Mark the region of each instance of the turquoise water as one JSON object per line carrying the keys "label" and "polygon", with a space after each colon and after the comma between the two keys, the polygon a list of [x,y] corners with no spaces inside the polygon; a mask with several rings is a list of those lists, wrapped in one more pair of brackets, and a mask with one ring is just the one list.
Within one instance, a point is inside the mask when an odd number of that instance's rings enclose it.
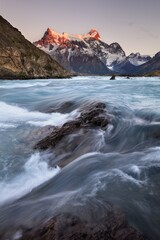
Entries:
{"label": "turquoise water", "polygon": [[[40,219],[45,216],[50,216],[62,211],[70,211],[82,217],[90,218],[96,216],[102,217],[106,201],[110,201],[121,207],[125,212],[131,224],[147,235],[151,239],[160,239],[159,225],[160,213],[159,206],[160,194],[160,78],[136,78],[126,79],[122,77],[114,81],[110,81],[108,77],[76,77],[72,79],[48,80],[0,81],[0,190],[1,194],[0,201],[0,227],[7,227],[22,224],[32,224],[35,219]],[[107,113],[110,119],[110,123],[106,132],[96,130],[87,135],[83,136],[78,148],[66,153],[62,151],[63,141],[54,152],[34,152],[33,147],[33,135],[43,127],[49,125],[60,126],[64,123],[75,118],[79,114],[78,110],[82,105],[93,101],[98,101],[106,103]],[[69,154],[75,160],[62,169],[53,165],[57,158],[67,158]],[[47,108],[56,107],[66,102],[70,102],[69,106],[65,113],[45,113]],[[70,137],[68,141],[72,143]]]}

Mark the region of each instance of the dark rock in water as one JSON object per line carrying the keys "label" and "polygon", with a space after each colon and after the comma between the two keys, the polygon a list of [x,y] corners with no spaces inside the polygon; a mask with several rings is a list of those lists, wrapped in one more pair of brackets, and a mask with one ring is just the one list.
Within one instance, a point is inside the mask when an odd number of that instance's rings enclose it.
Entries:
{"label": "dark rock in water", "polygon": [[44,224],[40,225],[37,229],[31,229],[23,232],[23,236],[19,239],[24,240],[28,240],[32,239],[37,240],[49,240],[53,239],[58,240],[80,240],[84,239],[89,240],[143,240],[147,239],[140,233],[132,227],[128,223],[124,215],[121,211],[110,206],[110,209],[107,215],[99,222],[92,222],[85,221],[76,216],[70,214],[64,213],[66,214],[61,214],[51,219]]}
{"label": "dark rock in water", "polygon": [[104,128],[108,123],[108,119],[106,117],[100,116],[96,116],[94,117],[93,117],[91,121],[92,123],[93,124],[102,128]]}
{"label": "dark rock in water", "polygon": [[57,165],[61,168],[65,167],[67,165],[79,157],[87,153],[98,151],[101,147],[102,146],[103,148],[103,141],[99,143],[99,138],[101,138],[100,134],[99,129],[95,129],[81,128],[81,129],[73,133],[66,136],[60,141],[58,142],[54,148],[49,151],[54,157],[51,157],[51,158],[48,163],[51,167],[53,167]]}
{"label": "dark rock in water", "polygon": [[81,112],[80,117],[79,117],[72,121],[65,123],[62,127],[58,128],[58,127],[53,130],[52,133],[37,143],[35,147],[37,149],[46,150],[46,149],[54,147],[62,138],[79,130],[83,128],[98,128],[105,129],[107,126],[109,122],[108,118],[106,115],[105,104],[103,103],[94,103],[87,106],[85,107],[80,110]]}
{"label": "dark rock in water", "polygon": [[66,123],[60,128],[57,127],[50,135],[40,141],[35,147],[37,149],[45,150],[49,148],[53,147],[65,136],[72,133],[73,132],[79,129],[80,127],[80,121],[78,120],[74,120],[76,121],[71,121]]}
{"label": "dark rock in water", "polygon": [[116,79],[115,75],[111,75],[113,76],[109,79],[111,80],[115,80]]}
{"label": "dark rock in water", "polygon": [[105,110],[104,110],[106,106],[105,105],[104,103],[96,103],[85,107],[84,110],[82,107],[82,110],[80,118],[83,121],[81,122],[88,123],[91,121],[92,121],[93,118],[101,114],[105,113]]}
{"label": "dark rock in water", "polygon": [[58,130],[57,129],[57,127],[49,125],[36,129],[32,129],[32,131],[27,132],[24,136],[23,134],[23,138],[25,138],[25,140],[28,144],[34,142],[36,142],[44,138],[45,137],[46,137],[54,131]]}

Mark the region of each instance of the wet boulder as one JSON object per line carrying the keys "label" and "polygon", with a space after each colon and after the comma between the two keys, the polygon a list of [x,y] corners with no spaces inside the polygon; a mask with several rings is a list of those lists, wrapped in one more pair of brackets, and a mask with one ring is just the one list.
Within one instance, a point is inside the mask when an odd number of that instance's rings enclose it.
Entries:
{"label": "wet boulder", "polygon": [[55,147],[56,144],[63,138],[68,135],[78,131],[81,129],[85,128],[89,129],[94,128],[98,128],[103,129],[105,130],[109,122],[109,119],[106,113],[105,104],[103,103],[93,103],[79,110],[81,111],[80,116],[74,120],[66,122],[62,127],[56,128],[47,136],[41,140],[35,145],[35,149],[39,149],[44,150]]}
{"label": "wet boulder", "polygon": [[86,220],[82,220],[80,217],[65,213],[66,214],[60,214],[47,221],[47,222],[41,225],[36,229],[29,229],[28,231],[24,231],[21,240],[28,240],[32,239],[39,240],[48,240],[52,239],[61,240],[79,240],[83,239],[90,240],[132,240],[130,239],[139,240],[145,240],[146,238],[139,232],[131,226],[130,226],[125,217],[125,216],[121,211],[110,206],[110,209],[105,217],[98,222],[91,222]]}

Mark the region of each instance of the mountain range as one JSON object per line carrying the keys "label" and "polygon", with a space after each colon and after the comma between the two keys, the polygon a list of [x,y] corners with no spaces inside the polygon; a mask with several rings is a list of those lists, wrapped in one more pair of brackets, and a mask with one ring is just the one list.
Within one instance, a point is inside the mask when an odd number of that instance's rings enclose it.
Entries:
{"label": "mountain range", "polygon": [[128,57],[122,47],[116,42],[109,44],[105,43],[101,38],[100,35],[96,29],[91,29],[88,33],[84,34],[76,34],[76,35],[65,33],[60,34],[50,28],[48,28],[41,39],[35,42],[34,41],[34,45],[50,55],[54,59],[62,65],[66,69],[73,72],[85,74],[98,74],[100,75],[116,73],[119,74],[142,74],[146,73],[160,69],[160,65],[159,52],[152,58],[148,55],[142,55],[139,53],[131,53]]}
{"label": "mountain range", "polygon": [[69,77],[74,73],[92,75],[110,75],[114,74],[125,75],[159,75],[160,71],[160,51],[153,57],[146,55],[142,55],[139,53],[132,53],[128,56],[118,43],[107,44],[102,40],[100,35],[96,29],[91,29],[87,34],[76,34],[76,35],[65,33],[60,34],[53,30],[48,28],[41,39],[37,41],[33,44],[24,37],[19,30],[14,27],[1,16],[0,17],[0,79],[15,79],[38,78],[54,78]]}

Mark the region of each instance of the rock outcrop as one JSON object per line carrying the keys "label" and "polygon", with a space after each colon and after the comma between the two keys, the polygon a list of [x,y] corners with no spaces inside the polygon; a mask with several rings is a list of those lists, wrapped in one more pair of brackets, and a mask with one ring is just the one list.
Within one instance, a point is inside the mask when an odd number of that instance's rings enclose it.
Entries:
{"label": "rock outcrop", "polygon": [[42,51],[34,46],[34,45],[24,38],[24,36],[1,16],[0,17],[0,79],[16,79],[39,78],[54,78],[69,77],[70,75],[69,73],[47,54]]}
{"label": "rock outcrop", "polygon": [[106,114],[105,104],[101,103],[94,103],[88,106],[87,106],[80,110],[81,112],[80,116],[74,120],[66,123],[61,127],[55,127],[52,132],[51,134],[40,141],[35,145],[35,148],[38,149],[44,150],[55,147],[56,144],[64,137],[77,131],[81,129],[98,128],[104,129],[108,126],[109,120]]}
{"label": "rock outcrop", "polygon": [[21,240],[28,240],[32,239],[37,240],[51,240],[49,239],[58,240],[78,240],[82,239],[91,240],[132,240],[130,239],[139,240],[144,240],[146,239],[142,234],[132,227],[129,224],[126,219],[124,214],[118,209],[108,204],[108,211],[106,216],[98,222],[93,222],[85,221],[76,216],[69,214],[61,214],[40,225],[39,227],[34,229],[24,230],[22,234]]}

